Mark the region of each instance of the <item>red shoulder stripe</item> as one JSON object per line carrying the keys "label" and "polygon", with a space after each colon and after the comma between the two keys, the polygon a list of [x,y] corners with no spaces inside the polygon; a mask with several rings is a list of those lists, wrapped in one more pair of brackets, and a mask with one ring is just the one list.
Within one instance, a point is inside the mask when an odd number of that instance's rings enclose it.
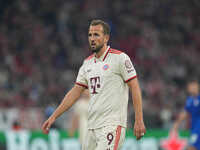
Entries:
{"label": "red shoulder stripe", "polygon": [[94,54],[91,55],[84,60],[89,60],[93,58],[94,56]]}
{"label": "red shoulder stripe", "polygon": [[118,55],[122,53],[123,52],[114,52],[110,51],[112,52],[108,52],[114,54],[118,54]]}
{"label": "red shoulder stripe", "polygon": [[117,54],[121,54],[123,52],[111,52],[109,53]]}
{"label": "red shoulder stripe", "polygon": [[121,51],[114,49],[110,49],[109,53],[119,54],[123,53]]}

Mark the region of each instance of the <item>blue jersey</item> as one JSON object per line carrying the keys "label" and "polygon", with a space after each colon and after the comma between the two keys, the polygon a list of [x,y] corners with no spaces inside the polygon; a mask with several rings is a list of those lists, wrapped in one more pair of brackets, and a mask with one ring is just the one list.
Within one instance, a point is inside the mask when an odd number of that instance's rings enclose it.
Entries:
{"label": "blue jersey", "polygon": [[191,120],[191,136],[189,140],[189,144],[193,146],[198,150],[200,150],[200,95],[199,95],[195,97],[193,97],[191,96],[187,98],[186,104],[185,106],[185,110],[190,114]]}
{"label": "blue jersey", "polygon": [[200,133],[200,95],[199,95],[195,97],[191,96],[188,97],[185,105],[185,110],[190,114],[191,120],[191,131],[195,130],[199,130]]}

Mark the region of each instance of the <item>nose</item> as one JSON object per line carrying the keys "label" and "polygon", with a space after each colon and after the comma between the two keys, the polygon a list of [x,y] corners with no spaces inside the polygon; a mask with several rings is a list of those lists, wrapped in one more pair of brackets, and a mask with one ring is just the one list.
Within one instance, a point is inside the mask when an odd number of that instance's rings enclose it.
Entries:
{"label": "nose", "polygon": [[95,39],[94,35],[93,37],[92,35],[90,38],[91,41],[94,41]]}
{"label": "nose", "polygon": [[90,42],[91,44],[95,44],[95,39],[94,38],[90,38]]}

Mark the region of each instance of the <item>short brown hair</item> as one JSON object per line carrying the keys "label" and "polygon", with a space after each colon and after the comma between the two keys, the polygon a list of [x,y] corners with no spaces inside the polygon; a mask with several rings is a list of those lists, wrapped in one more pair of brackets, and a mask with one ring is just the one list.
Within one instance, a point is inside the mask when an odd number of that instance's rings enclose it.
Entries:
{"label": "short brown hair", "polygon": [[197,77],[193,77],[193,79],[191,76],[190,80],[189,78],[187,82],[188,84],[193,83],[197,83],[198,85],[198,78]]}
{"label": "short brown hair", "polygon": [[102,25],[101,26],[103,27],[104,33],[104,34],[109,35],[110,35],[110,28],[109,24],[101,20],[97,19],[93,20],[92,20],[90,24],[90,26]]}

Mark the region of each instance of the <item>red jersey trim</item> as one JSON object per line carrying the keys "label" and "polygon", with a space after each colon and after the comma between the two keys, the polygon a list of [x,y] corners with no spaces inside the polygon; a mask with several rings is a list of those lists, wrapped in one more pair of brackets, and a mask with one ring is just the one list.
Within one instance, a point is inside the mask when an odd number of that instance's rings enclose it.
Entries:
{"label": "red jersey trim", "polygon": [[115,49],[110,49],[109,53],[120,54],[123,52]]}
{"label": "red jersey trim", "polygon": [[103,62],[105,60],[110,50],[110,48],[109,48],[106,53],[103,59]]}
{"label": "red jersey trim", "polygon": [[116,131],[116,135],[114,147],[114,150],[117,150],[118,148],[119,143],[121,134],[121,128],[123,127],[119,126],[118,126]]}
{"label": "red jersey trim", "polygon": [[131,80],[137,77],[137,75],[134,76],[130,78],[125,81],[126,83]]}
{"label": "red jersey trim", "polygon": [[74,83],[76,84],[83,87],[88,88],[88,86],[84,84],[78,82]]}

